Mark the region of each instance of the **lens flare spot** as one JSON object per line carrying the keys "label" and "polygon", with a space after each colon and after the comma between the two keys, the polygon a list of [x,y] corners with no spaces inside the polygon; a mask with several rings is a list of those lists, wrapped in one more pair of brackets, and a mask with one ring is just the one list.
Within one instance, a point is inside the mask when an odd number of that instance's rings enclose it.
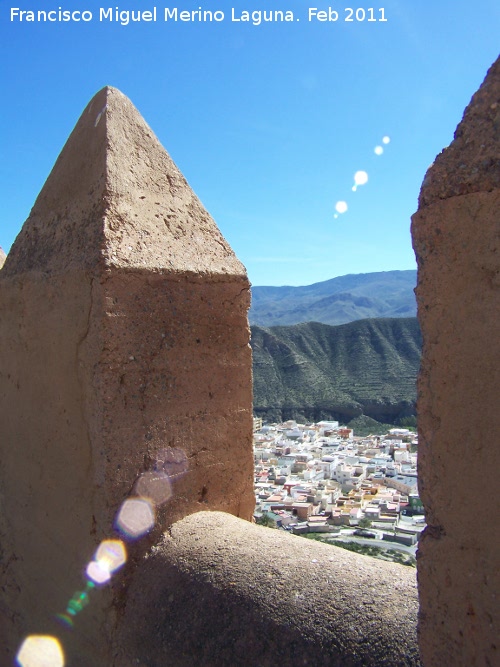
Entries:
{"label": "lens flare spot", "polygon": [[384,136],[382,140],[383,143],[385,144],[389,144],[390,142],[390,137],[388,136]]}
{"label": "lens flare spot", "polygon": [[153,528],[155,521],[155,513],[152,504],[147,500],[143,498],[131,498],[124,501],[117,515],[116,522],[118,529],[125,535],[134,539],[146,534]]}
{"label": "lens flare spot", "polygon": [[123,566],[127,559],[126,549],[122,540],[104,540],[99,546],[94,556],[94,560],[87,565],[86,574],[89,580],[87,586],[91,586],[93,581],[94,584],[101,585],[106,583],[111,579],[111,575],[118,569]]}
{"label": "lens flare spot", "polygon": [[138,496],[149,500],[155,505],[160,505],[169,500],[172,495],[171,483],[168,475],[164,472],[149,471],[141,474],[135,486],[135,491]]}
{"label": "lens flare spot", "polygon": [[366,184],[368,181],[368,176],[367,172],[363,171],[357,171],[354,176],[355,187]]}
{"label": "lens flare spot", "polygon": [[20,648],[16,657],[19,667],[64,667],[65,661],[63,651],[59,641],[55,638],[50,636],[36,635],[31,635],[26,638]]}
{"label": "lens flare spot", "polygon": [[65,613],[59,613],[55,615],[55,618],[63,624],[66,628],[71,628],[71,630],[74,626],[74,622],[70,615],[69,615]]}
{"label": "lens flare spot", "polygon": [[89,600],[88,591],[77,591],[68,603],[66,610],[66,613],[72,616],[75,616],[79,613],[89,604]]}
{"label": "lens flare spot", "polygon": [[87,565],[86,572],[87,577],[95,583],[101,585],[107,583],[111,578],[111,573],[102,562],[96,561],[92,561]]}
{"label": "lens flare spot", "polygon": [[94,560],[100,563],[102,567],[105,567],[112,573],[124,565],[127,560],[127,555],[125,545],[122,540],[103,540],[99,546],[94,556]]}
{"label": "lens flare spot", "polygon": [[357,187],[355,184],[352,188],[352,191],[355,192],[357,191]]}
{"label": "lens flare spot", "polygon": [[383,154],[384,150],[382,146],[378,145],[377,145],[374,150],[375,154],[379,156]]}
{"label": "lens flare spot", "polygon": [[345,213],[348,209],[348,204],[344,201],[338,201],[335,206],[335,211],[336,209],[337,213],[341,214]]}
{"label": "lens flare spot", "polygon": [[156,458],[155,470],[159,472],[163,472],[171,478],[176,478],[185,474],[188,469],[188,461],[186,453],[181,448],[171,447],[167,447],[158,451]]}

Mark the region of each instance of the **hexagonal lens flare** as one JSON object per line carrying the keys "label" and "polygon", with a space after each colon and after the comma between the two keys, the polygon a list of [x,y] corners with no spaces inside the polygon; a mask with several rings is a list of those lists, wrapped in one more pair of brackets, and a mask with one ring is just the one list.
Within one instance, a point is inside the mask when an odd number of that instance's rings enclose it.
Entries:
{"label": "hexagonal lens flare", "polygon": [[135,486],[135,492],[142,498],[149,500],[155,505],[160,505],[169,500],[172,495],[172,486],[168,475],[164,472],[150,471],[141,474]]}
{"label": "hexagonal lens flare", "polygon": [[116,524],[119,530],[126,536],[133,539],[140,537],[146,534],[153,528],[155,521],[155,513],[151,502],[143,498],[130,498],[124,501],[116,517]]}
{"label": "hexagonal lens flare", "polygon": [[120,540],[103,540],[99,546],[94,557],[94,559],[109,569],[110,572],[113,572],[120,568],[127,560],[127,555],[124,543]]}
{"label": "hexagonal lens flare", "polygon": [[110,581],[111,577],[111,572],[99,562],[95,561],[91,561],[87,566],[86,570],[86,574],[88,578],[98,585],[104,584]]}
{"label": "hexagonal lens flare", "polygon": [[155,470],[166,473],[169,478],[176,478],[180,477],[186,473],[189,467],[189,463],[185,452],[183,449],[175,447],[166,447],[158,451],[156,457],[156,463]]}
{"label": "hexagonal lens flare", "polygon": [[59,641],[55,637],[40,635],[31,635],[26,638],[22,644],[16,657],[17,663],[20,667],[64,667],[65,661],[63,651]]}
{"label": "hexagonal lens flare", "polygon": [[89,579],[97,584],[101,584],[107,583],[110,579],[112,574],[126,562],[127,556],[125,545],[122,540],[103,540],[99,546],[94,556],[94,560],[89,563],[86,569],[86,574]]}

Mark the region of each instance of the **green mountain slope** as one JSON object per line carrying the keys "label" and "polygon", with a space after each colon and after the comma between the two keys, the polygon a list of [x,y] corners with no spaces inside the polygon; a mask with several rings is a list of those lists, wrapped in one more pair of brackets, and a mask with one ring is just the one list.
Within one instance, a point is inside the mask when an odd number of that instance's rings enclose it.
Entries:
{"label": "green mountain slope", "polygon": [[261,326],[287,325],[312,321],[335,325],[353,321],[359,319],[381,317],[416,317],[416,303],[413,291],[416,284],[416,270],[382,272],[341,276],[330,280],[301,287],[274,287],[256,286],[252,287],[252,304],[249,314],[250,323]]}
{"label": "green mountain slope", "polygon": [[396,419],[415,414],[416,380],[420,362],[421,336],[417,318],[382,318],[361,320],[338,326],[312,322],[290,326],[264,327],[252,326],[254,405],[255,414],[271,421],[291,419],[318,421],[322,419],[337,419],[345,423],[363,414],[382,422],[394,423]]}

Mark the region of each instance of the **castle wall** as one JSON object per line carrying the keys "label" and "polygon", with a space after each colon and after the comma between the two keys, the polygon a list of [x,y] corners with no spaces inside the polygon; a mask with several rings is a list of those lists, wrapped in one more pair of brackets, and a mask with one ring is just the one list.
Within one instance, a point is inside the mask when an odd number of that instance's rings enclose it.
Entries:
{"label": "castle wall", "polygon": [[[0,663],[10,664],[22,639],[27,633],[61,635],[55,615],[62,612],[67,623],[78,622],[78,630],[65,643],[75,665],[111,665],[111,638],[127,578],[92,592],[92,604],[72,619],[66,607],[75,592],[84,592],[85,603],[90,598],[85,570],[103,539],[121,539],[128,552],[128,573],[171,523],[199,509],[223,510],[250,521],[253,511],[252,404],[251,359],[247,313],[251,298],[245,270],[164,149],[127,98],[114,89],[105,88],[89,103],[60,155],[0,273],[0,423],[1,443],[0,490],[1,498],[0,531],[2,584],[5,588],[0,604]],[[141,496],[138,513],[119,527],[115,519],[124,500]]]}
{"label": "castle wall", "polygon": [[447,664],[466,667],[498,664],[500,627],[499,603],[500,579],[500,538],[494,522],[500,510],[497,493],[500,452],[497,442],[500,431],[500,390],[500,60],[494,64],[480,90],[473,97],[451,145],[440,154],[427,173],[420,195],[419,208],[412,221],[413,242],[418,262],[418,316],[423,336],[423,357],[418,385],[419,467],[419,488],[428,524],[419,544],[418,573],[420,608],[419,636],[422,661],[428,667]]}

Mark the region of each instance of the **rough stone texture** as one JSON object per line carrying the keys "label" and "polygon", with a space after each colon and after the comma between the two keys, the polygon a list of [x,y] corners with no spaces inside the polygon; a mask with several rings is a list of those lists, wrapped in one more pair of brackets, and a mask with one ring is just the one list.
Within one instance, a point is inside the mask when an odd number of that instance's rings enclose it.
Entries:
{"label": "rough stone texture", "polygon": [[500,538],[495,524],[500,508],[497,491],[500,450],[497,443],[500,432],[500,335],[500,60],[494,64],[480,90],[474,96],[458,128],[455,141],[437,159],[424,180],[419,209],[412,219],[413,242],[418,262],[418,314],[423,336],[423,356],[418,386],[419,462],[419,488],[429,522],[417,552],[420,605],[419,635],[422,660],[426,666],[491,667],[500,663]]}
{"label": "rough stone texture", "polygon": [[134,573],[125,605],[121,613],[114,651],[113,667],[234,667],[270,667],[278,664],[284,667],[320,667],[419,666],[416,630],[418,606],[415,571],[408,567],[376,560],[327,545],[247,523],[221,512],[199,512],[175,524]]}
{"label": "rough stone texture", "polygon": [[[120,503],[131,491],[139,474],[153,466],[162,448],[185,452],[188,471],[174,480],[174,495],[157,515],[157,527],[148,540],[154,542],[169,523],[201,508],[224,510],[249,520],[253,512],[251,358],[247,317],[250,287],[244,269],[166,152],[128,99],[115,89],[105,88],[89,103],[59,157],[0,273],[0,430],[2,437],[0,476],[0,527],[2,596],[0,600],[0,664],[8,664],[25,633],[49,631],[51,615],[64,610],[73,593],[82,587],[82,572],[102,538],[113,536],[113,521]],[[100,592],[92,606],[78,617],[78,629],[68,643],[74,655],[85,655],[85,660],[71,665],[110,665],[108,651],[123,590],[123,585]],[[149,544],[145,538],[130,554],[137,560]]]}
{"label": "rough stone texture", "polygon": [[490,192],[500,187],[500,57],[491,67],[485,80],[479,90],[474,94],[461,122],[456,129],[453,142],[439,154],[424,178],[419,197],[419,209],[428,206],[440,200],[476,192]]}

